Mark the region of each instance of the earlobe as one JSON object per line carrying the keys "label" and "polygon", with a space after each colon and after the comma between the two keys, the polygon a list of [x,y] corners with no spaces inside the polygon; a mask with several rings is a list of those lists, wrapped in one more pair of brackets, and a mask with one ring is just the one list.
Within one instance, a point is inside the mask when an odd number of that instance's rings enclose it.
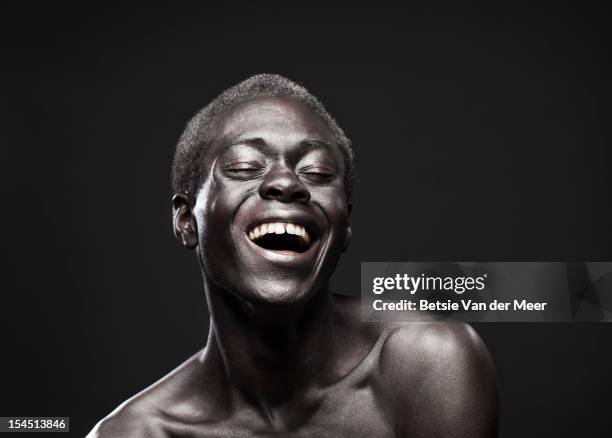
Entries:
{"label": "earlobe", "polygon": [[172,199],[173,209],[173,225],[175,237],[184,246],[189,249],[193,249],[197,247],[198,243],[197,223],[193,214],[191,198],[184,194],[175,194]]}
{"label": "earlobe", "polygon": [[349,224],[346,229],[345,238],[344,243],[343,252],[347,251],[352,237],[352,228],[350,224]]}
{"label": "earlobe", "polygon": [[[345,235],[344,243],[343,252],[346,252],[348,250],[352,236],[352,227],[349,219],[348,223],[346,228]],[[347,205],[348,213],[349,218],[352,211],[352,204],[350,201]]]}

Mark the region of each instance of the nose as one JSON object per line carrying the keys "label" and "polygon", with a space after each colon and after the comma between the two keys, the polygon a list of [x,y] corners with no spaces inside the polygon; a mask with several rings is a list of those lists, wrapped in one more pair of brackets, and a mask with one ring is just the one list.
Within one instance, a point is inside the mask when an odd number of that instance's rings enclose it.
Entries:
{"label": "nose", "polygon": [[274,200],[287,203],[294,202],[305,204],[309,202],[311,196],[309,191],[297,177],[292,170],[285,166],[279,165],[274,168],[266,175],[259,188],[260,195],[263,199]]}

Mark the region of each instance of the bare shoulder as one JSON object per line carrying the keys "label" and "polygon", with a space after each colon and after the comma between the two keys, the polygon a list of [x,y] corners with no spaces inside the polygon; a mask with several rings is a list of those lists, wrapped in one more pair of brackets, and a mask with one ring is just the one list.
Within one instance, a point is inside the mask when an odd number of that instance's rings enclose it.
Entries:
{"label": "bare shoulder", "polygon": [[475,366],[482,367],[492,370],[492,363],[488,352],[484,344],[474,329],[465,323],[451,322],[417,322],[413,323],[404,323],[390,324],[385,327],[387,333],[380,354],[389,360],[385,362],[393,367],[402,367],[409,364],[413,369],[416,365],[419,368],[424,367],[432,373],[437,372],[451,364],[456,368],[466,368],[471,369]]}
{"label": "bare shoulder", "polygon": [[99,421],[86,438],[105,438],[116,437],[145,438],[165,438],[169,423],[176,419],[195,417],[201,414],[202,410],[194,406],[190,396],[198,377],[196,372],[199,353],[191,358],[160,380],[124,402],[103,419]]}
{"label": "bare shoulder", "polygon": [[162,425],[159,418],[155,415],[153,410],[147,409],[142,404],[128,400],[99,422],[96,425],[86,438],[104,438],[119,437],[142,438],[148,437],[159,438],[164,437]]}
{"label": "bare shoulder", "polygon": [[385,339],[380,351],[379,366],[381,384],[393,398],[393,404],[400,410],[397,414],[401,418],[411,417],[411,431],[416,427],[427,435],[463,437],[488,437],[497,435],[498,404],[495,372],[491,358],[482,340],[468,324],[436,322],[395,324],[387,327]]}
{"label": "bare shoulder", "polygon": [[342,319],[353,322],[348,324],[353,334],[361,332],[368,333],[368,337],[377,339],[381,344],[379,362],[380,372],[408,377],[416,375],[420,378],[429,376],[439,381],[452,376],[455,380],[460,376],[466,379],[474,375],[484,383],[495,383],[495,373],[491,358],[486,347],[474,329],[465,323],[455,322],[372,323],[360,322],[360,297],[334,295]]}

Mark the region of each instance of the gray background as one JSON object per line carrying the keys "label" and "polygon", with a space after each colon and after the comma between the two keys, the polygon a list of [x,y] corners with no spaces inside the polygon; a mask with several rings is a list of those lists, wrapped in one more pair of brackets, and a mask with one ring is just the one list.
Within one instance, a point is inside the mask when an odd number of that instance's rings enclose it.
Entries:
{"label": "gray background", "polygon": [[[2,270],[0,414],[70,416],[73,436],[80,436],[122,401],[168,372],[203,345],[208,323],[194,256],[178,247],[171,237],[169,171],[174,145],[187,119],[221,90],[256,72],[277,72],[302,82],[323,100],[354,141],[358,172],[353,218],[354,240],[334,279],[335,290],[358,294],[361,260],[611,260],[610,151],[610,63],[607,43],[609,15],[583,1],[578,8],[501,6],[476,10],[430,2],[398,9],[279,7],[258,4],[193,10],[88,6],[75,9],[27,5],[0,12],[3,76],[1,166],[3,251]],[[608,433],[612,326],[600,324],[476,324],[496,363],[501,393],[503,437],[604,436]]]}

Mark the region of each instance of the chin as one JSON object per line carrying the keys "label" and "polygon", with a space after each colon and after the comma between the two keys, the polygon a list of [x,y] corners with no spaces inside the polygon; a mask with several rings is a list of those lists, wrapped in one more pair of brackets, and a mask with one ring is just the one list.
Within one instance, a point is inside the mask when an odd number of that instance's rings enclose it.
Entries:
{"label": "chin", "polygon": [[269,280],[267,281],[258,281],[257,284],[250,288],[246,288],[244,297],[258,304],[277,306],[296,306],[306,304],[320,289],[314,288],[310,281],[305,282],[286,280]]}

